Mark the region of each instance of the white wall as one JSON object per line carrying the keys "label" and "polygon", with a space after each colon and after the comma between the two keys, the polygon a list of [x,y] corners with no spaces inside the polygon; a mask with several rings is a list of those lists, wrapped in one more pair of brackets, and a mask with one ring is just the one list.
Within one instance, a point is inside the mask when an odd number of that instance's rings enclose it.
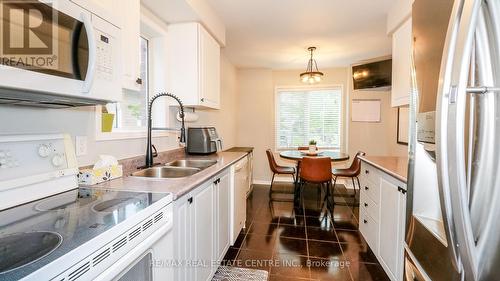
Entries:
{"label": "white wall", "polygon": [[[11,106],[0,106],[0,134],[34,134],[57,133],[67,133],[71,134],[74,141],[75,136],[88,136],[88,154],[77,158],[79,166],[84,166],[92,164],[98,159],[98,155],[103,154],[113,155],[120,159],[141,155],[145,154],[146,143],[145,138],[121,140],[103,141],[96,141],[95,116],[94,107],[87,107],[71,109],[42,109],[29,107]],[[178,147],[176,136],[155,138],[154,142],[158,150],[166,150]]]}

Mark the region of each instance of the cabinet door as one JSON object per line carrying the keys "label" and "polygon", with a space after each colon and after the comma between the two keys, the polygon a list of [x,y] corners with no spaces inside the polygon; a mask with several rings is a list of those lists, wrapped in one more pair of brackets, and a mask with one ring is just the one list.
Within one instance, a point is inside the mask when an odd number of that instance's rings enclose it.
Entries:
{"label": "cabinet door", "polygon": [[122,74],[122,88],[139,92],[142,88],[142,81],[139,81],[140,75],[140,40],[139,42],[140,34],[140,1],[136,0],[125,0],[118,6],[121,7],[123,17],[127,19],[123,24],[122,29]]}
{"label": "cabinet door", "polygon": [[192,223],[194,227],[194,249],[195,255],[193,260],[199,262],[204,262],[203,266],[199,266],[195,267],[196,274],[194,280],[202,281],[211,278],[212,268],[211,263],[212,263],[214,247],[214,236],[215,232],[214,225],[215,222],[214,217],[214,205],[213,198],[214,184],[210,182],[210,183],[198,188],[200,190],[193,198],[192,209],[194,206],[193,213],[193,218]]}
{"label": "cabinet door", "polygon": [[380,222],[380,231],[379,254],[381,263],[391,280],[399,280],[399,273],[401,272],[403,252],[404,223],[405,217],[405,199],[402,194],[398,189],[398,184],[385,178],[380,178],[381,199]]}
{"label": "cabinet door", "polygon": [[220,107],[220,46],[216,41],[204,28],[200,27],[199,32],[200,60],[200,69],[201,81],[200,98],[201,104],[209,107],[219,109]]}
{"label": "cabinet door", "polygon": [[175,201],[174,214],[174,242],[174,253],[175,259],[180,265],[175,267],[175,280],[184,281],[192,280],[191,276],[192,272],[191,268],[184,265],[188,262],[192,260],[193,255],[191,242],[193,233],[192,228],[192,224],[190,220],[191,216],[191,208],[190,204],[191,200],[191,195],[187,195]]}
{"label": "cabinet door", "polygon": [[229,175],[230,174],[226,173],[220,177],[220,180],[216,187],[217,189],[218,206],[217,209],[217,224],[218,228],[216,233],[217,235],[217,252],[216,259],[221,260],[229,246],[230,240],[230,179]]}
{"label": "cabinet door", "polygon": [[409,18],[401,27],[394,32],[392,42],[392,61],[393,65],[392,70],[392,79],[391,102],[392,107],[410,104],[409,103],[411,80],[411,65],[412,43],[412,22]]}

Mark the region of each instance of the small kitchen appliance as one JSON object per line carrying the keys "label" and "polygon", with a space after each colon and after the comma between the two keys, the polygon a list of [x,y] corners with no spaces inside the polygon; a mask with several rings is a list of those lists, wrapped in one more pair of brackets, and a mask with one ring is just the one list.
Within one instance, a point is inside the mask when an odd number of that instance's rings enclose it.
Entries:
{"label": "small kitchen appliance", "polygon": [[70,136],[64,135],[34,135],[32,136],[0,136],[0,280],[56,280],[60,281],[91,280],[172,280],[172,270],[167,264],[173,258],[172,225],[172,195],[168,193],[137,192],[114,189],[78,188],[76,159]]}
{"label": "small kitchen appliance", "polygon": [[[57,108],[62,107],[102,104],[120,99],[121,92],[120,81],[120,59],[121,54],[120,39],[121,32],[118,27],[69,0],[56,0],[54,1],[0,1],[0,20],[3,36],[11,40],[3,42],[0,54],[0,104],[15,104]],[[41,41],[36,48],[31,47],[32,41]]]}
{"label": "small kitchen appliance", "polygon": [[215,127],[188,127],[187,148],[187,152],[190,154],[209,154],[217,152],[222,150],[222,139],[220,139],[218,135]]}

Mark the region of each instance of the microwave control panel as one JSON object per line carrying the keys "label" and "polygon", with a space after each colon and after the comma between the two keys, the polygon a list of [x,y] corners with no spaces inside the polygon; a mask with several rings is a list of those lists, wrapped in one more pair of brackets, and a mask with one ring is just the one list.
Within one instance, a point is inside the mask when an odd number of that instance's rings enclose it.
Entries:
{"label": "microwave control panel", "polygon": [[110,36],[100,32],[97,32],[96,37],[97,45],[96,43],[97,50],[96,54],[97,58],[97,77],[104,80],[109,81],[113,81],[113,57],[112,42],[113,38]]}

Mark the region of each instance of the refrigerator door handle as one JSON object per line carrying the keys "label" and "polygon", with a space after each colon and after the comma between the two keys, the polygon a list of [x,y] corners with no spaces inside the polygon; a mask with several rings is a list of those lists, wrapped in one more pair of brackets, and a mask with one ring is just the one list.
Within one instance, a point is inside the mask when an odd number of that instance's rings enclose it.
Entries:
{"label": "refrigerator door handle", "polygon": [[482,0],[464,0],[452,60],[449,66],[450,71],[443,84],[440,104],[438,108],[439,114],[437,131],[440,142],[438,149],[438,168],[441,184],[451,209],[451,218],[453,225],[453,232],[456,238],[455,245],[449,245],[459,253],[459,259],[462,269],[462,277],[469,281],[478,280],[478,261],[469,208],[469,197],[467,177],[467,167],[464,156],[465,148],[465,121],[467,100],[466,96],[469,77],[470,63],[476,24]]}

